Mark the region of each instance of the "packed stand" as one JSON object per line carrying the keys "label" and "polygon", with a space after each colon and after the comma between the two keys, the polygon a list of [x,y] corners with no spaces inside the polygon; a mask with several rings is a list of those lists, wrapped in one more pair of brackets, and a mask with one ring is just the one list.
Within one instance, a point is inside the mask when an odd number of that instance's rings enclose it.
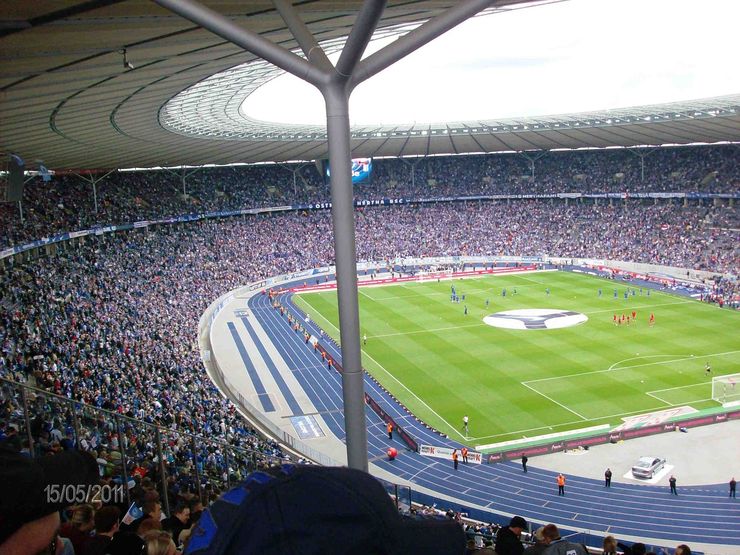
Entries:
{"label": "packed stand", "polygon": [[[215,298],[241,285],[270,276],[333,263],[331,220],[327,210],[240,219],[202,221],[182,226],[165,226],[87,239],[79,248],[58,254],[53,264],[41,260],[9,268],[1,274],[0,375],[41,388],[59,396],[172,430],[197,434],[280,457],[278,446],[258,438],[213,386],[202,368],[196,337],[199,317]],[[683,207],[667,204],[645,206],[554,204],[544,201],[491,202],[359,209],[357,213],[357,255],[360,260],[385,260],[401,257],[460,255],[552,255],[629,260],[737,274],[740,260],[738,231],[721,231],[709,222],[720,219],[737,229],[737,211],[726,208]],[[62,427],[71,425],[53,396],[35,401],[52,406],[44,411]],[[112,429],[81,431],[86,441],[100,443],[100,436],[112,435]],[[736,293],[736,281],[718,280],[715,291]],[[187,452],[188,444],[174,436],[171,450]],[[224,464],[209,453],[203,455],[216,466]],[[38,432],[53,425],[53,421],[38,425]]]}
{"label": "packed stand", "polygon": [[[354,186],[356,200],[370,200],[386,197],[421,198],[479,195],[576,192],[584,193],[685,192],[737,192],[740,184],[740,158],[734,145],[722,146],[647,149],[549,152],[526,157],[520,154],[500,154],[375,160],[371,181]],[[38,177],[25,185],[22,222],[17,204],[0,204],[0,249],[60,233],[99,226],[199,213],[330,201],[330,188],[313,163],[285,165],[259,165],[193,169],[120,172],[82,177],[70,174],[56,176],[47,184]],[[100,179],[93,193],[92,177]],[[642,174],[641,159],[644,163],[644,180]]]}
{"label": "packed stand", "polygon": [[[164,497],[172,508],[167,525],[173,534],[163,536],[149,511],[139,517],[138,543],[167,550],[184,540],[173,533],[190,529],[191,515],[200,511],[199,502],[216,496],[219,488],[209,489],[214,480],[197,482],[196,475],[214,477],[223,484],[245,477],[241,472],[285,457],[276,444],[255,434],[213,387],[202,368],[196,340],[198,319],[210,302],[229,290],[264,277],[333,263],[331,222],[328,210],[199,222],[181,226],[164,226],[86,239],[77,249],[59,253],[52,263],[41,259],[9,268],[0,273],[0,375],[39,388],[28,395],[32,444],[24,434],[23,407],[19,387],[0,381],[0,444],[22,454],[53,456],[79,448],[93,454],[100,483],[125,488],[126,496],[156,514]],[[470,255],[546,255],[618,259],[738,274],[738,211],[730,207],[640,203],[590,204],[537,201],[499,201],[360,209],[356,213],[358,259],[383,260],[409,256]],[[86,554],[91,530],[99,531],[99,544],[115,534],[112,511],[84,507],[70,513],[61,535]],[[139,219],[141,206],[155,207],[154,202],[128,204],[125,197],[98,197],[111,218]],[[737,281],[726,278],[714,282],[706,301],[738,297]],[[75,227],[87,227],[86,210],[59,196],[76,208],[54,222],[62,227],[79,215]],[[496,528],[480,526],[469,534],[474,543],[494,541]],[[464,182],[451,158],[440,161],[436,170]],[[229,463],[219,442],[238,447]],[[160,465],[156,448],[159,440],[165,461]],[[163,465],[167,483],[157,491]],[[165,207],[182,214],[177,200]],[[160,441],[154,428],[141,422],[162,426]],[[189,432],[201,436],[195,448]],[[163,191],[168,185],[162,183],[149,191]],[[90,201],[81,191],[79,202]],[[37,238],[42,228],[31,227]]]}

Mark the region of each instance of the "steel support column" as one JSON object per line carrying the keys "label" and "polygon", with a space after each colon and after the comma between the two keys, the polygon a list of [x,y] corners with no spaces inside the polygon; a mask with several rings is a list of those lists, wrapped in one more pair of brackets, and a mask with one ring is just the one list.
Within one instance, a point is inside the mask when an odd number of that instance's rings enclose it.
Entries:
{"label": "steel support column", "polygon": [[127,505],[130,505],[131,501],[130,496],[130,491],[128,484],[129,479],[128,476],[127,464],[126,445],[121,423],[121,417],[116,414],[115,421],[116,429],[121,457],[121,468],[124,492],[125,492]]}
{"label": "steel support column", "polygon": [[191,443],[192,455],[194,467],[194,471],[197,484],[197,489],[198,497],[199,501],[203,502],[202,486],[201,481],[200,473],[198,469],[198,458],[197,451],[198,447],[195,440],[195,436],[191,436]]}
{"label": "steel support column", "polygon": [[167,476],[166,465],[164,459],[164,451],[160,429],[157,425],[155,428],[155,438],[157,450],[157,454],[159,461],[159,467],[160,479],[162,490],[162,507],[166,515],[171,516],[169,501],[169,496]]}
{"label": "steel support column", "polygon": [[367,431],[365,423],[364,379],[361,363],[359,315],[357,285],[355,230],[351,166],[349,111],[349,95],[341,82],[324,91],[326,106],[331,179],[332,217],[333,224],[342,363],[343,369],[342,378],[348,467],[368,471],[367,440]]}
{"label": "steel support column", "polygon": [[350,94],[356,86],[482,10],[494,4],[496,0],[466,0],[435,17],[367,58],[361,59],[385,8],[385,0],[367,0],[363,3],[336,66],[332,66],[305,24],[301,21],[290,0],[274,0],[274,5],[309,60],[304,59],[251,31],[242,28],[222,15],[191,0],[153,0],[153,1],[317,87],[324,95],[327,117],[327,130],[331,178],[332,207],[343,374],[343,393],[348,467],[368,471],[367,434],[365,422],[364,379],[361,363],[359,316],[357,288],[355,231],[351,165],[350,130],[348,105]]}
{"label": "steel support column", "polygon": [[34,439],[31,430],[31,424],[28,399],[26,391],[26,387],[21,385],[20,388],[20,392],[22,400],[24,416],[24,420],[28,442],[29,442],[29,453],[30,457],[34,458],[36,456],[35,451]]}

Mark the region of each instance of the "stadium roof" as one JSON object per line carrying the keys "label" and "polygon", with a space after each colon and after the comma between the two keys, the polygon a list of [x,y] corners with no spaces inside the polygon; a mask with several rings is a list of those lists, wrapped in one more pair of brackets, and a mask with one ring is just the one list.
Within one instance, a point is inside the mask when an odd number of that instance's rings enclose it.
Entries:
{"label": "stadium roof", "polygon": [[[237,110],[241,102],[256,87],[277,75],[278,71],[238,47],[146,0],[29,1],[0,0],[0,92],[0,152],[19,154],[30,168],[42,162],[51,169],[96,169],[298,160],[310,160],[327,156],[325,129],[320,126],[286,125],[245,119]],[[395,156],[692,143],[699,142],[740,141],[740,94],[718,98],[599,112],[516,119],[352,127],[354,156]],[[305,0],[294,6],[317,38],[329,50],[338,48],[350,29],[361,1]],[[270,1],[260,0],[248,2],[207,0],[203,3],[267,38],[291,49],[298,46]],[[421,0],[417,1],[389,1],[380,24],[385,33],[401,33],[457,3],[453,0]],[[544,2],[531,0],[497,0],[493,9],[508,11]],[[203,86],[217,81],[218,89]]]}

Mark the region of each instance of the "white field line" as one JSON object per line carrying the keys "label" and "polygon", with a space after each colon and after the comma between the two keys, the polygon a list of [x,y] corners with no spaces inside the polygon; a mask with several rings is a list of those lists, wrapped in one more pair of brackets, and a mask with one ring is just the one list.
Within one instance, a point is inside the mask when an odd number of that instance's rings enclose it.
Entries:
{"label": "white field line", "polygon": [[683,389],[707,385],[711,385],[711,381],[707,382],[705,382],[694,384],[682,386],[678,386],[674,387],[655,390],[653,390],[648,393],[657,393],[665,391],[670,391],[679,389]]}
{"label": "white field line", "polygon": [[[686,355],[678,354],[657,354],[655,355],[645,355],[626,358],[613,363],[607,370],[611,371],[615,369],[622,369],[643,366],[650,366],[659,363],[649,363],[638,365],[619,367],[622,363],[634,360],[642,360],[652,358],[657,358],[678,357],[680,358],[665,361],[660,364],[682,360],[686,358]],[[690,356],[687,358],[694,358]]]}
{"label": "white field line", "polygon": [[406,332],[401,332],[368,336],[368,338],[381,338],[407,335],[416,334],[431,333],[441,331],[446,331],[459,329],[463,328],[487,326],[487,324],[481,322],[481,323],[453,326],[439,328],[419,330]]}
{"label": "white field line", "polygon": [[[476,287],[475,281],[484,282],[489,278],[501,276],[517,276],[529,281],[540,284],[542,283],[522,276],[557,271],[555,270],[528,270],[520,272],[511,272],[499,274],[487,274],[464,277],[465,285],[472,287],[472,293],[476,294],[480,294],[498,289],[498,287]],[[416,285],[423,285],[429,283],[436,282],[436,277],[435,280],[421,280],[398,283],[389,283],[373,285],[374,288],[381,288],[397,286],[412,291],[417,291]],[[444,296],[448,293],[434,292],[423,293],[417,292],[415,294],[407,295],[396,295],[388,297],[372,297],[366,294],[370,298],[377,301],[384,301],[393,300],[401,298],[410,298],[416,296],[425,296],[429,297]],[[449,278],[442,277],[440,281],[447,281],[458,278]],[[526,287],[520,285],[516,287]]]}
{"label": "white field line", "polygon": [[[521,383],[527,384],[546,381],[557,380],[572,377],[581,377],[595,374],[656,365],[669,364],[674,362],[678,362],[686,360],[720,356],[739,353],[739,350],[725,352],[706,354],[701,354],[696,356],[670,355],[647,355],[639,357],[635,357],[622,360],[615,363],[607,369],[605,369],[559,376],[530,380]],[[676,356],[681,358],[670,359],[665,361],[631,365],[615,368],[616,365],[629,360],[662,357],[666,356]]]}
{"label": "white field line", "polygon": [[366,352],[363,351],[366,357],[379,367],[382,370],[391,378],[395,381],[423,405],[432,413],[443,422],[452,430],[463,439],[467,438],[462,434],[451,424],[434,410],[422,399],[411,390],[394,375],[386,369],[370,355]]}
{"label": "white field line", "polygon": [[[439,296],[444,296],[444,293],[414,293],[406,295],[398,295],[383,297],[374,297],[366,293],[362,293],[367,297],[375,301],[381,302],[382,301],[393,301],[391,300],[410,298],[424,296],[424,297]],[[402,285],[399,287],[407,287]]]}
{"label": "white field line", "polygon": [[523,279],[539,285],[546,285],[546,283],[541,281],[536,280],[531,278],[525,277],[522,275],[523,276],[519,276]]}
{"label": "white field line", "polygon": [[[515,430],[499,434],[495,434],[488,436],[484,436],[474,439],[493,439],[498,437],[511,435],[514,434],[523,434],[527,432],[532,432],[542,430],[551,430],[555,428],[576,424],[580,424],[582,421],[571,421],[559,423],[552,426],[544,426],[527,429]],[[621,413],[616,413],[602,416],[598,416],[598,420],[604,420],[639,414],[644,414],[652,411],[665,409],[666,408],[662,406],[651,409],[643,409]],[[670,403],[666,403],[665,401],[660,401],[665,405],[671,406]]]}
{"label": "white field line", "polygon": [[[577,421],[571,421],[557,424],[554,426],[543,426],[506,432],[487,436],[474,437],[468,438],[471,440],[485,440],[513,434],[521,434],[543,430],[551,430],[556,427],[578,424],[585,418],[575,412],[582,420]],[[556,377],[531,380],[521,383],[540,395],[544,395],[527,384],[543,381],[568,377],[581,376],[611,371],[615,365],[625,361],[620,361],[611,366],[609,369],[583,373],[579,373]],[[454,426],[450,425],[445,419],[441,417],[422,400],[412,392],[401,382],[380,364],[365,353],[370,358],[385,372],[426,406],[453,430],[458,435],[464,438],[463,434],[459,433]],[[636,411],[631,411],[600,416],[599,419],[619,418],[632,415],[646,413],[645,409],[641,409]],[[401,335],[415,333],[423,333],[426,331],[443,331],[446,329],[456,329],[460,327],[471,327],[486,324],[471,324],[471,325],[452,327],[454,328],[444,328],[437,330],[420,330],[416,332],[410,332],[372,336],[375,337],[386,337],[396,335]],[[662,362],[662,364],[683,360],[687,358],[696,358],[714,356],[721,356],[729,354],[734,354],[740,351],[728,351],[730,352],[701,355],[697,357],[688,357]],[[652,306],[663,306],[679,304],[685,304],[695,301],[688,300],[669,303],[664,303],[649,305],[645,305],[644,308],[648,308]],[[338,331],[337,327],[313,307],[310,303],[306,302],[319,316],[333,328]],[[649,363],[624,367],[617,369],[627,369],[656,364],[657,363]],[[650,395],[655,399],[665,405],[676,406],[656,396]],[[613,309],[608,310],[589,312],[589,314],[594,314],[598,312],[613,312]],[[649,355],[650,357],[667,356],[682,356],[680,355]],[[372,300],[390,300],[385,298]],[[706,401],[711,399],[704,399],[696,402]],[[634,308],[643,308],[641,305]],[[662,408],[656,406],[656,410]],[[648,356],[638,358],[648,358]],[[566,407],[562,407],[572,412]]]}
{"label": "white field line", "polygon": [[667,401],[659,396],[654,394],[651,392],[645,392],[645,394],[655,399],[660,402],[670,406],[674,406],[673,404]]}
{"label": "white field line", "polygon": [[[691,388],[704,386],[711,385],[711,381],[707,382],[704,382],[682,386],[673,387],[654,390],[644,393],[654,398],[671,406],[675,406],[680,405],[685,403],[673,403],[668,401],[664,399],[658,394],[662,392],[677,390],[683,390]],[[690,402],[702,402],[711,400],[711,398],[707,399],[693,400]]]}
{"label": "white field line", "polygon": [[[463,439],[465,439],[465,436],[459,432],[445,419],[435,411],[422,399],[417,395],[382,365],[366,352],[363,350],[364,355],[380,368],[385,373],[402,387],[412,396],[416,399],[432,413]],[[331,325],[335,330],[339,331],[337,327],[322,315],[322,319]],[[312,308],[316,312],[318,312],[310,303],[306,301],[306,304]]]}
{"label": "white field line", "polygon": [[[552,426],[541,426],[532,428],[516,430],[488,436],[483,436],[476,438],[470,438],[477,440],[487,440],[497,438],[503,436],[508,436],[514,434],[525,434],[529,432],[536,432],[542,430],[552,430],[557,427],[568,426],[575,424],[581,424],[583,420],[578,420],[576,421],[569,421],[556,424]],[[605,419],[644,413],[645,409],[642,410],[609,415],[602,417]],[[527,437],[523,435],[522,437]]]}
{"label": "white field line", "polygon": [[[680,406],[687,404],[685,403],[674,403],[664,399],[658,395],[657,395],[652,392],[645,392],[645,394],[671,407]],[[712,400],[710,397],[705,399],[692,399],[690,403],[698,403]],[[672,389],[684,389],[680,387],[675,388],[669,388]],[[661,391],[667,391],[665,390],[654,390],[658,392]],[[691,387],[690,385],[685,387]]]}
{"label": "white field line", "polygon": [[358,293],[369,299],[374,302],[378,300],[364,292],[362,289],[363,288],[358,288]]}
{"label": "white field line", "polygon": [[302,297],[302,301],[312,309],[314,313],[318,315],[321,319],[327,323],[338,332],[340,332],[339,328],[338,328],[319,311],[309,302],[304,298],[306,297]]}
{"label": "white field line", "polygon": [[553,403],[574,414],[583,420],[590,420],[577,412],[573,410],[543,393],[530,386],[525,382],[521,382],[522,386],[523,385],[532,391],[544,397]]}

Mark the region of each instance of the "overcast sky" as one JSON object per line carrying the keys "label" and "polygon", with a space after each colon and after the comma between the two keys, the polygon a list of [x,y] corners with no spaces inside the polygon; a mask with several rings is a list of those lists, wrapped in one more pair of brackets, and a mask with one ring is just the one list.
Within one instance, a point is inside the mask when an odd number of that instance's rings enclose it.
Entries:
{"label": "overcast sky", "polygon": [[[740,17],[740,0],[570,0],[560,3],[475,18],[464,23],[358,87],[351,97],[350,115],[352,124],[434,122],[567,113],[702,98],[740,92],[738,24]],[[246,100],[243,111],[252,118],[285,123],[325,123],[324,103],[316,89],[287,74],[261,87]]]}

